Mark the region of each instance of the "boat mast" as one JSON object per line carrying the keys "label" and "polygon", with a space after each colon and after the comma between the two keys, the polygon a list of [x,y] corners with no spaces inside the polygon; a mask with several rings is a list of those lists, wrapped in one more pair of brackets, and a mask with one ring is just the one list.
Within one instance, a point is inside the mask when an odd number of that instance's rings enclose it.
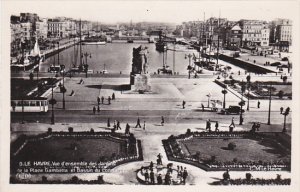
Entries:
{"label": "boat mast", "polygon": [[81,33],[81,20],[80,18],[79,26],[80,40],[79,44],[80,46],[80,67],[82,67],[82,47],[81,38],[82,40]]}
{"label": "boat mast", "polygon": [[218,67],[219,53],[219,42],[220,28],[220,11],[219,13],[218,26],[218,37],[217,41],[218,39],[217,50],[217,65]]}

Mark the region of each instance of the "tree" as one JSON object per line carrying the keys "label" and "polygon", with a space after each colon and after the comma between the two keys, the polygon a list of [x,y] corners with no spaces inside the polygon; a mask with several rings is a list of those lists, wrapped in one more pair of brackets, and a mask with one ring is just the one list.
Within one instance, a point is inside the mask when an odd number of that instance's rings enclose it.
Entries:
{"label": "tree", "polygon": [[287,76],[283,76],[283,78],[282,79],[284,84],[288,83],[287,82]]}
{"label": "tree", "polygon": [[223,108],[225,109],[226,108],[225,99],[225,95],[228,93],[226,89],[223,89],[222,92],[223,96],[224,95]]}

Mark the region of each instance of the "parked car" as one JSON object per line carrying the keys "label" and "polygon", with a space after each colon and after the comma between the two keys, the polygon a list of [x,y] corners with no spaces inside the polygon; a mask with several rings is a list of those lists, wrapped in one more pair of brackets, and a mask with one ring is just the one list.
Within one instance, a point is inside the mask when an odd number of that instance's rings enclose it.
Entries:
{"label": "parked car", "polygon": [[[240,114],[241,110],[240,106],[228,106],[230,107],[221,110],[221,114],[226,114],[224,115],[231,114],[238,114],[236,115]],[[242,110],[242,113],[244,113],[244,110]]]}
{"label": "parked car", "polygon": [[275,63],[271,63],[270,66],[280,66],[282,64],[279,62],[273,62]]}

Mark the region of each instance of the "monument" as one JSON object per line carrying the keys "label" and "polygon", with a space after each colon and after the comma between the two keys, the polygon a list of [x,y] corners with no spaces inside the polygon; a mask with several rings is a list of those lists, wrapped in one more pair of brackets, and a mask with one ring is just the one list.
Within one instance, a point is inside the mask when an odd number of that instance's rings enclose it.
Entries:
{"label": "monument", "polygon": [[132,70],[130,74],[130,81],[131,89],[140,93],[149,92],[151,91],[150,80],[150,76],[148,72],[149,66],[149,61],[148,57],[149,51],[148,53],[148,48],[141,45],[137,48],[133,48],[133,49]]}

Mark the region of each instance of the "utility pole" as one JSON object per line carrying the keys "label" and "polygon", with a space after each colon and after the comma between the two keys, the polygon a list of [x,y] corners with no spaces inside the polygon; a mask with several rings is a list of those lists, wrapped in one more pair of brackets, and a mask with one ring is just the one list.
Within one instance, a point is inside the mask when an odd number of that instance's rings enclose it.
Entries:
{"label": "utility pole", "polygon": [[269,92],[269,107],[268,116],[268,120],[267,125],[270,125],[271,124],[270,120],[271,106],[271,90],[272,86],[270,83]]}
{"label": "utility pole", "polygon": [[174,40],[174,44],[173,48],[174,46],[173,55],[173,74],[175,74],[175,42]]}

